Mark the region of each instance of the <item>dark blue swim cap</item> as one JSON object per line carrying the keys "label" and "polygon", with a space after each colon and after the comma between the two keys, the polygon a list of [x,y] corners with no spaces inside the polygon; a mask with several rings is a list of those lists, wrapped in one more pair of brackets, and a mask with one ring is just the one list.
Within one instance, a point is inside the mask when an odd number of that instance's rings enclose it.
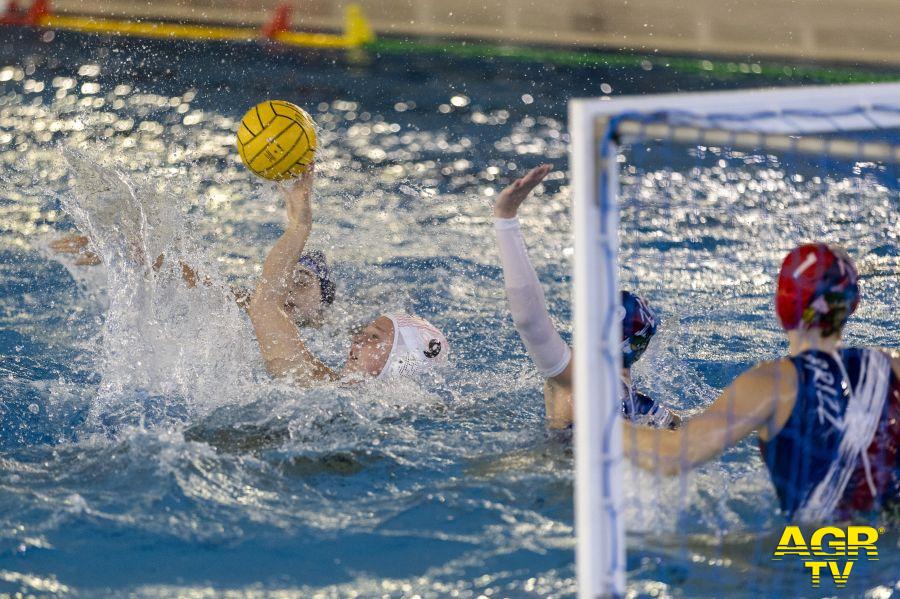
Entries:
{"label": "dark blue swim cap", "polygon": [[321,250],[314,250],[305,253],[299,258],[298,263],[316,276],[319,282],[321,294],[322,302],[327,305],[331,305],[334,301],[336,293],[336,286],[330,277],[330,272],[325,255]]}
{"label": "dark blue swim cap", "polygon": [[660,322],[644,298],[624,290],[621,293],[622,306],[624,311],[622,325],[622,346],[623,363],[626,368],[631,367],[642,355],[646,349]]}

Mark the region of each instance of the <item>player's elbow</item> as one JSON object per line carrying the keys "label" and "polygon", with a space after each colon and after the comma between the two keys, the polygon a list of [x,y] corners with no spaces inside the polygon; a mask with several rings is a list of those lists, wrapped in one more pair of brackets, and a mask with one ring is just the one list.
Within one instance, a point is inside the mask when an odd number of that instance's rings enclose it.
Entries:
{"label": "player's elbow", "polygon": [[678,431],[659,429],[650,429],[642,428],[638,431],[644,435],[643,442],[635,448],[635,452],[630,455],[631,460],[645,470],[664,476],[676,476],[688,471],[693,467],[694,461],[690,454],[690,449],[684,446],[682,437]]}
{"label": "player's elbow", "polygon": [[679,475],[688,469],[683,467],[681,460],[663,456],[651,454],[632,454],[628,456],[633,463],[645,471],[655,474],[669,477]]}

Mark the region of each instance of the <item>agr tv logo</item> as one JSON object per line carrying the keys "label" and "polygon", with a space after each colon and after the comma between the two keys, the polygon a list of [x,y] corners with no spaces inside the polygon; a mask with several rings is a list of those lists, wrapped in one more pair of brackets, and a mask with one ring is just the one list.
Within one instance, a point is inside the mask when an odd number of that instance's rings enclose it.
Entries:
{"label": "agr tv logo", "polygon": [[878,552],[876,546],[880,533],[884,534],[884,528],[878,529],[867,526],[848,526],[846,530],[833,526],[824,526],[813,531],[807,543],[800,528],[796,526],[787,526],[784,531],[773,556],[773,560],[781,560],[787,556],[796,556],[803,560],[804,566],[810,570],[812,586],[817,588],[820,584],[823,570],[829,574],[838,588],[842,588],[846,585],[855,562],[859,560],[861,554],[865,555],[867,561],[878,561]]}

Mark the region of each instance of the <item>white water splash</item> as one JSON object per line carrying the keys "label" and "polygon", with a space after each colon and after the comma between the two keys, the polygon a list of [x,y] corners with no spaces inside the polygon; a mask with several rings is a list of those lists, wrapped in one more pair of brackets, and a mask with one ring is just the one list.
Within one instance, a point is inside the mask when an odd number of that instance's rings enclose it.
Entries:
{"label": "white water splash", "polygon": [[[90,240],[90,247],[101,257],[107,273],[108,307],[102,333],[102,363],[98,367],[103,380],[93,412],[94,422],[107,428],[116,423],[149,424],[154,420],[183,419],[202,414],[219,405],[243,402],[258,366],[258,351],[254,337],[215,268],[194,241],[186,201],[166,192],[165,185],[152,179],[134,180],[114,168],[96,163],[78,151],[64,150],[63,154],[71,170],[71,193],[60,194],[61,205]],[[192,265],[208,283],[190,289],[182,279],[181,263]]]}

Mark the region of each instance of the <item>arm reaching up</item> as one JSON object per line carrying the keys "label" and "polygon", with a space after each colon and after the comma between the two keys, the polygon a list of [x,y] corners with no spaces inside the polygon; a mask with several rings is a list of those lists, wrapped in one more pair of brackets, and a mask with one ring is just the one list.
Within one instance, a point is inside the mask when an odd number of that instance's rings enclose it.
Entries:
{"label": "arm reaching up", "polygon": [[263,271],[248,309],[266,366],[270,374],[277,377],[292,376],[303,386],[312,386],[321,381],[336,380],[336,374],[309,351],[302,340],[297,325],[285,311],[284,306],[296,265],[302,253],[311,230],[312,222],[310,199],[314,174],[311,167],[294,185],[281,187],[287,209],[288,223],[285,231],[269,252],[264,263]]}
{"label": "arm reaching up", "polygon": [[554,327],[547,309],[544,294],[536,273],[529,259],[517,218],[518,208],[531,191],[544,179],[551,169],[551,165],[544,165],[534,169],[501,192],[494,206],[496,237],[502,263],[508,303],[513,320],[530,356],[541,373],[548,378],[554,378],[565,370],[571,357],[571,352]]}
{"label": "arm reaching up", "polygon": [[544,294],[536,273],[530,261],[516,216],[519,207],[529,194],[551,171],[551,165],[543,165],[532,170],[500,193],[494,207],[495,233],[502,264],[507,298],[511,315],[517,330],[531,358],[541,374],[546,377],[545,396],[548,420],[552,428],[563,428],[572,422],[571,386],[571,351],[554,326],[547,309]]}

